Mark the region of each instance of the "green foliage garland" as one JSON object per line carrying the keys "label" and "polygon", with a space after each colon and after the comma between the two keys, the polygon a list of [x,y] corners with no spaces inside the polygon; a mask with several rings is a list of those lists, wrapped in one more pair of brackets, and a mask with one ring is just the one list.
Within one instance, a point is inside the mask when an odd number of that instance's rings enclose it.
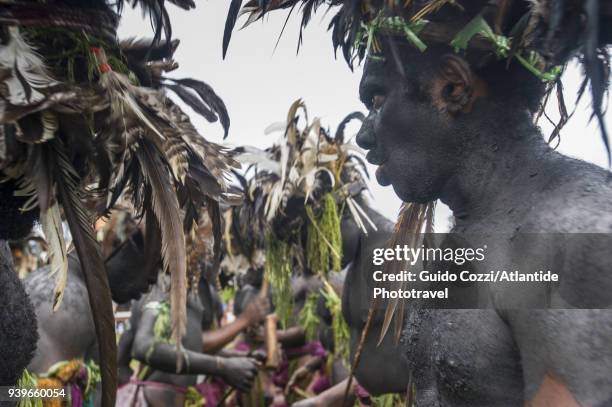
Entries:
{"label": "green foliage garland", "polygon": [[319,298],[319,294],[316,292],[311,292],[307,297],[305,304],[300,312],[299,319],[300,326],[304,329],[305,334],[308,341],[312,341],[317,340],[318,329],[319,327],[320,321],[319,317],[317,313],[317,305]]}
{"label": "green foliage garland", "polygon": [[272,232],[267,232],[265,242],[266,259],[265,266],[265,274],[269,282],[272,289],[272,295],[276,313],[283,327],[286,328],[289,324],[293,306],[293,299],[291,289],[291,268],[292,270],[290,247],[288,243],[278,240]]}
{"label": "green foliage garland", "polygon": [[405,402],[402,399],[401,394],[397,393],[389,393],[374,397],[371,397],[373,404],[373,406],[378,407],[389,407],[404,406]]}
{"label": "green foliage garland", "polygon": [[221,299],[224,304],[228,303],[235,298],[236,292],[236,288],[233,286],[227,286],[221,291],[220,295]]}
{"label": "green foliage garland", "polygon": [[[450,44],[456,52],[467,49],[469,41],[476,35],[480,35],[491,43],[496,54],[499,58],[516,58],[521,65],[541,80],[545,82],[555,81],[563,71],[563,67],[555,66],[546,72],[544,62],[540,54],[532,50],[520,50],[511,54],[512,38],[496,34],[482,16],[478,15],[467,24],[453,39]],[[382,32],[405,36],[406,40],[422,52],[426,50],[428,46],[417,36],[427,23],[426,19],[417,19],[413,21],[408,21],[399,16],[385,16],[381,13],[367,24],[362,24],[361,33],[357,37],[354,47],[355,53],[361,47],[365,46],[366,51],[373,60],[382,58],[376,54],[380,52],[380,47],[376,37],[377,33]]]}
{"label": "green foliage garland", "polygon": [[326,305],[332,316],[332,330],[334,338],[334,354],[339,357],[345,362],[346,366],[349,366],[350,348],[350,334],[348,326],[342,314],[342,307],[341,300],[331,285],[325,280],[323,280],[325,288],[321,290],[321,292],[325,299]]}
{"label": "green foliage garland", "polygon": [[517,52],[511,56],[511,38],[495,34],[493,30],[481,15],[478,15],[467,24],[455,37],[450,44],[457,52],[467,48],[470,40],[476,35],[480,35],[488,40],[494,47],[496,55],[500,58],[514,57],[529,71],[540,79],[545,82],[555,81],[559,76],[563,70],[561,66],[554,66],[548,71],[543,71],[544,66],[544,62],[539,54],[533,50],[527,52],[526,56],[521,55],[521,53]]}
{"label": "green foliage garland", "polygon": [[[17,384],[17,388],[22,389],[37,389],[36,378],[25,368]],[[29,397],[21,397],[17,403],[17,407],[43,407],[43,403],[41,398]]]}
{"label": "green foliage garland", "polygon": [[311,207],[307,205],[306,209],[309,220],[307,231],[307,245],[306,249],[307,259],[307,265],[311,272],[325,276],[330,269],[337,272],[341,270],[342,249],[341,222],[335,200],[332,194],[328,193],[323,197],[322,210],[319,219],[316,218]]}
{"label": "green foliage garland", "polygon": [[153,352],[156,345],[160,343],[166,343],[170,344],[174,343],[172,336],[172,322],[170,305],[168,301],[154,301],[146,304],[145,308],[155,310],[157,314],[153,329],[154,336],[154,340],[147,352],[144,359],[148,362],[148,361]]}

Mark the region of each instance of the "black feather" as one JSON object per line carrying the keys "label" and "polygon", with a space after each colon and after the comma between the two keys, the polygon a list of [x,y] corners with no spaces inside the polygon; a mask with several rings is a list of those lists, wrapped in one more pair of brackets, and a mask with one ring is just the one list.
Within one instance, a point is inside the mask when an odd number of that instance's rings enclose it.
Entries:
{"label": "black feather", "polygon": [[204,104],[200,99],[190,91],[184,87],[179,85],[169,84],[164,84],[165,87],[171,90],[185,103],[190,107],[197,113],[204,117],[208,122],[214,122],[218,120],[217,115],[206,106]]}
{"label": "black feather", "polygon": [[222,50],[222,57],[225,58],[233,30],[235,26],[241,6],[242,6],[242,0],[232,0],[227,16],[224,30]]}
{"label": "black feather", "polygon": [[606,64],[602,57],[602,53],[598,51],[599,43],[599,0],[585,0],[585,10],[587,17],[587,27],[586,40],[584,46],[584,65],[586,74],[590,81],[591,87],[593,116],[597,118],[600,128],[601,136],[605,146],[608,158],[608,166],[612,165],[612,158],[609,140],[606,129],[603,115],[602,106],[607,83],[606,70]]}
{"label": "black feather", "polygon": [[204,82],[189,78],[177,79],[163,78],[169,80],[170,80],[178,84],[193,90],[200,96],[201,100],[209,106],[213,112],[217,115],[224,130],[224,139],[227,137],[230,125],[230,118],[223,100],[215,93],[211,86]]}
{"label": "black feather", "polygon": [[358,120],[363,122],[365,118],[364,113],[356,111],[351,113],[344,118],[340,123],[337,128],[335,134],[335,142],[340,144],[344,144],[344,133],[346,125],[353,120]]}

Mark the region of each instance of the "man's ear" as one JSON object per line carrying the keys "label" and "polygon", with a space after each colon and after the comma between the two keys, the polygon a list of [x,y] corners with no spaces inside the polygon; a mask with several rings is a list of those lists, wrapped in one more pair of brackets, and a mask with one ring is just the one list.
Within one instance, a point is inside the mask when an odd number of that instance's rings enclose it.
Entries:
{"label": "man's ear", "polygon": [[432,88],[432,97],[434,105],[441,111],[445,111],[451,114],[456,114],[460,112],[469,112],[475,99],[483,94],[482,83],[473,73],[467,61],[459,56],[451,54],[442,56],[440,62],[440,67],[433,81]]}

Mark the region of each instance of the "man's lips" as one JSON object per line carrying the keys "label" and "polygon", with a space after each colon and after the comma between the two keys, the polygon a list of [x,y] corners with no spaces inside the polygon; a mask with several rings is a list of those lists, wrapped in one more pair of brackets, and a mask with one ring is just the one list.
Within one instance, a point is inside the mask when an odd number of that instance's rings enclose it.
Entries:
{"label": "man's lips", "polygon": [[379,156],[375,150],[370,150],[366,156],[366,160],[370,163],[374,165],[379,165],[375,172],[376,178],[379,184],[383,186],[387,186],[391,184],[390,183],[386,176],[384,172],[384,165],[385,161]]}
{"label": "man's lips", "polygon": [[370,150],[367,154],[366,156],[366,160],[370,163],[374,165],[381,165],[385,162],[384,161],[374,150]]}
{"label": "man's lips", "polygon": [[384,171],[385,167],[382,163],[376,170],[375,175],[378,183],[382,186],[387,186],[391,184],[391,183],[388,179]]}

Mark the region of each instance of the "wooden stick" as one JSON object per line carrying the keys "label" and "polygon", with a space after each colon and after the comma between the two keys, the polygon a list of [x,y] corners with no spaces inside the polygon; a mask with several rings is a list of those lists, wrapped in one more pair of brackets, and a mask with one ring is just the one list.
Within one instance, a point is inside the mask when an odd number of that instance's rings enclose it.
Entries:
{"label": "wooden stick", "polygon": [[278,368],[280,363],[280,358],[278,341],[277,334],[277,318],[275,314],[271,314],[266,316],[264,328],[265,328],[264,334],[265,332],[264,340],[267,357],[265,364],[266,369],[274,370]]}
{"label": "wooden stick", "polygon": [[[280,363],[280,359],[277,332],[277,318],[275,314],[267,315],[264,324],[264,342],[267,356],[265,366],[268,369],[273,370],[277,369]],[[263,298],[267,297],[269,290],[269,282],[265,273],[259,295]]]}
{"label": "wooden stick", "polygon": [[226,392],[216,405],[216,407],[222,407],[230,395],[237,389],[234,388],[232,388],[226,391]]}

